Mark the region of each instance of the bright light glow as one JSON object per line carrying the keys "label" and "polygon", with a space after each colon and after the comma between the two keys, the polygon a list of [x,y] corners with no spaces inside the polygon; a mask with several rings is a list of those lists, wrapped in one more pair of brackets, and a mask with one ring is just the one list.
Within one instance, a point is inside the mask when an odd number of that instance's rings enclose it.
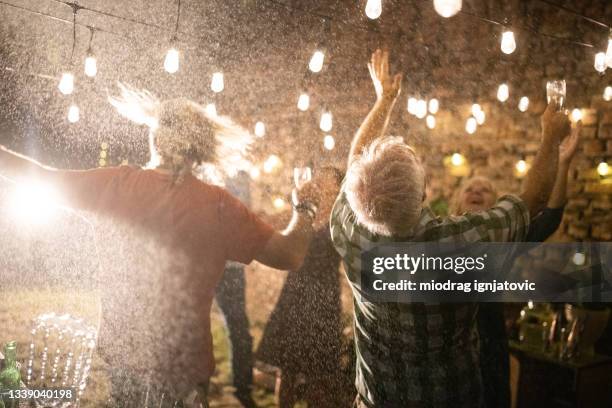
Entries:
{"label": "bright light glow", "polygon": [[408,100],[407,109],[410,114],[415,115],[415,114],[417,110],[417,99],[413,97],[409,97]]}
{"label": "bright light glow", "polygon": [[80,113],[79,109],[76,105],[72,105],[69,107],[68,114],[68,120],[70,123],[74,123],[80,120]]}
{"label": "bright light glow", "polygon": [[299,97],[298,99],[297,106],[300,111],[304,111],[308,110],[310,103],[310,99],[308,94],[304,93],[302,93]]}
{"label": "bright light glow", "polygon": [[437,13],[444,18],[448,18],[453,16],[457,14],[461,10],[462,6],[462,0],[434,0],[434,8]]}
{"label": "bright light glow", "polygon": [[49,186],[45,184],[37,182],[18,184],[13,194],[9,201],[9,209],[12,215],[19,221],[39,225],[47,222],[58,207],[60,201],[56,191]]}
{"label": "bright light glow", "polygon": [[265,125],[263,122],[259,121],[255,124],[255,127],[254,132],[257,137],[261,137],[265,136],[266,130]]}
{"label": "bright light glow", "polygon": [[599,164],[597,167],[597,171],[600,176],[604,177],[608,175],[609,173],[609,166],[607,162],[603,161],[599,163]]}
{"label": "bright light glow", "polygon": [[206,105],[205,109],[206,113],[212,116],[216,116],[217,114],[216,106],[214,103],[210,103]]}
{"label": "bright light glow", "polygon": [[509,88],[507,84],[503,83],[498,88],[497,94],[497,98],[500,102],[504,102],[508,100],[509,96]]}
{"label": "bright light glow", "polygon": [[325,149],[329,150],[333,150],[335,146],[335,140],[333,136],[331,135],[326,135],[323,142]]}
{"label": "bright light glow", "polygon": [[524,96],[519,99],[518,109],[522,112],[526,112],[529,106],[529,98],[525,96]]}
{"label": "bright light glow", "polygon": [[508,54],[512,54],[516,49],[516,43],[514,35],[515,34],[511,31],[505,31],[502,35],[501,45],[501,49],[503,53]]}
{"label": "bright light glow", "polygon": [[216,93],[222,92],[224,89],[224,76],[222,72],[216,72],[212,74],[211,86],[211,90]]}
{"label": "bright light glow", "polygon": [[263,165],[263,169],[265,173],[271,173],[280,167],[282,163],[280,159],[277,155],[271,154],[266,160]]}
{"label": "bright light glow", "polygon": [[309,68],[312,72],[316,73],[320,72],[323,66],[325,54],[321,51],[317,50],[318,51],[315,51],[310,60],[309,64]]}
{"label": "bright light glow", "polygon": [[436,120],[434,116],[432,115],[427,115],[426,120],[426,124],[429,129],[434,129],[436,125]]}
{"label": "bright light glow", "polygon": [[365,13],[368,18],[372,19],[376,19],[381,16],[382,10],[382,1],[380,0],[368,0],[365,9]]}
{"label": "bright light glow", "polygon": [[451,164],[454,166],[460,166],[465,163],[465,158],[459,153],[454,153],[451,157]]}
{"label": "bright light glow", "polygon": [[87,56],[85,60],[85,66],[84,70],[85,74],[89,77],[95,77],[97,73],[97,62],[95,57],[93,56]]}
{"label": "bright light glow", "polygon": [[253,179],[257,179],[260,177],[261,173],[258,167],[252,167],[250,170],[250,177]]}
{"label": "bright light glow", "polygon": [[612,68],[612,37],[610,37],[608,41],[608,44],[606,52],[606,65],[610,68]]}
{"label": "bright light glow", "polygon": [[571,115],[571,119],[573,122],[577,122],[581,120],[583,116],[582,114],[582,110],[576,108],[572,110]]}
{"label": "bright light glow", "polygon": [[285,207],[286,203],[284,199],[279,197],[276,197],[273,201],[273,206],[277,209],[282,209]]}
{"label": "bright light glow", "polygon": [[606,55],[604,52],[600,52],[595,55],[594,66],[595,70],[601,73],[605,72],[606,68],[607,68],[606,59]]}
{"label": "bright light glow", "polygon": [[606,101],[611,101],[612,99],[612,86],[608,86],[604,89],[603,98]]}
{"label": "bright light glow", "polygon": [[474,116],[478,125],[483,125],[485,121],[486,115],[484,111],[482,110],[481,110],[477,112],[475,116]]}
{"label": "bright light glow", "polygon": [[438,112],[439,108],[439,102],[436,98],[432,98],[428,103],[428,109],[431,114],[435,114]]}
{"label": "bright light glow", "polygon": [[427,114],[427,103],[424,99],[419,99],[416,104],[415,116],[420,119],[424,119]]}
{"label": "bright light glow", "polygon": [[172,49],[169,49],[166,55],[164,63],[164,68],[167,72],[172,74],[177,72],[179,68],[179,51],[174,48],[170,48]]}
{"label": "bright light glow", "polygon": [[525,160],[521,159],[515,164],[515,168],[518,174],[520,175],[524,175],[527,171],[527,164]]}
{"label": "bright light glow", "polygon": [[62,94],[67,95],[71,94],[73,92],[74,88],[74,77],[72,73],[64,73],[62,76],[58,86],[58,88]]}
{"label": "bright light glow", "polygon": [[586,260],[586,255],[582,252],[577,252],[573,255],[572,260],[572,262],[577,266],[581,266],[585,264]]}
{"label": "bright light glow", "polygon": [[474,103],[471,108],[471,113],[475,118],[478,113],[478,112],[482,111],[482,110],[481,106],[477,103]]}
{"label": "bright light glow", "polygon": [[476,132],[477,126],[478,125],[476,120],[474,117],[470,117],[466,122],[466,124],[465,129],[468,134],[472,134]]}
{"label": "bright light glow", "polygon": [[329,112],[325,112],[321,115],[320,124],[320,129],[325,132],[330,132],[333,126],[333,121],[332,114]]}

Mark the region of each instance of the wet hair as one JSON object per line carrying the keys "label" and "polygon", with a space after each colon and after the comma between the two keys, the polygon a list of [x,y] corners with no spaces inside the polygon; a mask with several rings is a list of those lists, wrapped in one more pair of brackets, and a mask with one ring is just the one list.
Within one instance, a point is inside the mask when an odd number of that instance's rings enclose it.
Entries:
{"label": "wet hair", "polygon": [[475,176],[469,178],[462,182],[460,186],[457,190],[453,195],[450,201],[450,214],[456,215],[460,215],[465,212],[463,209],[461,200],[463,195],[468,188],[476,182],[480,182],[487,185],[491,191],[496,201],[498,193],[496,188],[492,181],[488,178],[484,176]]}

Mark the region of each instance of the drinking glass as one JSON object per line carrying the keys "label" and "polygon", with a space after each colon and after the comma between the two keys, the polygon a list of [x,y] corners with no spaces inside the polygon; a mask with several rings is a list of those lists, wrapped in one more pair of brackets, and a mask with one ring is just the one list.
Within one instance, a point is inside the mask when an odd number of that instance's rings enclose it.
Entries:
{"label": "drinking glass", "polygon": [[566,84],[565,80],[552,80],[547,82],[546,88],[547,100],[548,103],[555,103],[557,110],[560,111],[563,109],[566,96]]}
{"label": "drinking glass", "polygon": [[298,167],[294,168],[294,178],[295,186],[299,189],[305,184],[311,180],[312,178],[312,171],[310,167]]}

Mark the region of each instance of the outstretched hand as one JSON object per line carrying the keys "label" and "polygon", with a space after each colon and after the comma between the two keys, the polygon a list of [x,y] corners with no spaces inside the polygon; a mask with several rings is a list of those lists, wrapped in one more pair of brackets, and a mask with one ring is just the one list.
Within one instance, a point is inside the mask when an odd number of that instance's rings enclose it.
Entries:
{"label": "outstretched hand", "polygon": [[569,164],[576,153],[578,144],[580,139],[580,135],[582,128],[582,122],[578,121],[573,129],[572,129],[569,137],[565,138],[559,147],[559,159],[560,163],[565,164]]}
{"label": "outstretched hand", "polygon": [[554,139],[558,144],[565,139],[570,134],[571,126],[567,113],[557,111],[555,103],[549,103],[541,118],[541,125],[544,139],[549,141]]}
{"label": "outstretched hand", "polygon": [[368,65],[368,69],[373,82],[377,97],[379,100],[385,98],[394,100],[400,94],[402,75],[398,74],[391,76],[389,72],[389,52],[378,49],[372,54],[371,61]]}

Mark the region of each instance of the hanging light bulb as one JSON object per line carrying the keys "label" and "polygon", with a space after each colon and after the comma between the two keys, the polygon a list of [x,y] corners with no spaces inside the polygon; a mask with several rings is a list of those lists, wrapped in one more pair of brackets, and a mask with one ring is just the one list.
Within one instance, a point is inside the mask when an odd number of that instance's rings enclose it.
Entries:
{"label": "hanging light bulb", "polygon": [[407,109],[410,114],[415,115],[417,110],[417,99],[413,97],[409,97],[408,100]]}
{"label": "hanging light bulb", "polygon": [[497,95],[497,99],[501,102],[504,102],[508,100],[509,96],[509,88],[507,84],[503,83],[498,87]]}
{"label": "hanging light bulb", "polygon": [[312,72],[316,73],[320,72],[323,66],[325,54],[322,51],[318,50],[313,53],[309,63],[309,68]]}
{"label": "hanging light bulb", "polygon": [[474,103],[471,108],[471,113],[475,118],[478,113],[478,112],[482,111],[482,110],[481,106],[477,103]]}
{"label": "hanging light bulb", "polygon": [[611,101],[612,99],[612,86],[608,86],[604,89],[603,98],[606,101]]}
{"label": "hanging light bulb", "polygon": [[428,109],[431,114],[435,114],[438,112],[439,108],[439,102],[436,98],[432,98],[428,103]]}
{"label": "hanging light bulb", "polygon": [[434,116],[432,115],[427,115],[426,120],[426,124],[429,129],[434,129],[436,125],[436,120]]}
{"label": "hanging light bulb", "polygon": [[79,109],[76,105],[72,105],[69,107],[68,116],[68,121],[71,123],[76,123],[80,118],[80,113]]}
{"label": "hanging light bulb", "polygon": [[528,168],[526,161],[523,159],[521,159],[516,162],[515,167],[516,171],[519,176],[523,176],[527,171],[527,166]]}
{"label": "hanging light bulb", "polygon": [[581,120],[583,116],[581,110],[577,108],[576,108],[572,110],[571,115],[571,119],[573,122],[577,122]]}
{"label": "hanging light bulb", "polygon": [[324,138],[324,145],[325,149],[329,150],[333,150],[335,146],[335,140],[333,136],[331,135],[326,135]]}
{"label": "hanging light bulb", "polygon": [[465,158],[459,153],[453,153],[451,157],[451,164],[454,166],[460,166],[465,163]]}
{"label": "hanging light bulb", "polygon": [[607,68],[606,59],[606,55],[604,52],[600,52],[595,55],[594,66],[595,70],[601,73],[605,72]]}
{"label": "hanging light bulb", "polygon": [[276,197],[273,201],[273,204],[275,208],[279,210],[284,208],[286,204],[285,200],[284,199],[280,197]]}
{"label": "hanging light bulb", "polygon": [[179,51],[174,48],[170,48],[167,52],[164,62],[164,68],[168,73],[172,74],[177,72],[179,68]]}
{"label": "hanging light bulb", "polygon": [[582,266],[585,264],[586,260],[586,256],[584,252],[575,252],[572,258],[573,263],[578,266]]}
{"label": "hanging light bulb", "polygon": [[444,18],[448,18],[453,16],[461,10],[462,6],[462,0],[434,0],[434,8],[437,13]]}
{"label": "hanging light bulb", "polygon": [[216,116],[217,114],[216,106],[214,103],[210,103],[206,105],[205,109],[206,113],[212,116]]}
{"label": "hanging light bulb", "polygon": [[483,110],[479,110],[474,117],[478,125],[483,125],[485,121],[486,116],[484,111]]}
{"label": "hanging light bulb", "polygon": [[271,154],[266,160],[263,165],[263,169],[265,173],[270,173],[280,167],[282,163],[280,159],[277,155]]}
{"label": "hanging light bulb", "polygon": [[74,77],[72,73],[63,73],[59,83],[58,88],[62,94],[67,95],[71,94],[73,92],[74,88]]}
{"label": "hanging light bulb", "polygon": [[250,170],[250,177],[255,180],[259,178],[261,174],[259,168],[257,167],[252,167]]}
{"label": "hanging light bulb", "polygon": [[597,171],[600,176],[604,177],[608,175],[609,173],[609,166],[607,162],[603,160],[598,164],[597,169]]}
{"label": "hanging light bulb", "polygon": [[258,121],[255,125],[255,127],[254,132],[257,137],[261,137],[265,136],[266,131],[264,122]]}
{"label": "hanging light bulb", "polygon": [[95,77],[97,73],[97,63],[96,58],[92,55],[90,55],[86,57],[84,70],[85,74],[89,77]]}
{"label": "hanging light bulb", "polygon": [[426,117],[427,113],[427,103],[424,99],[419,99],[417,102],[416,107],[415,116],[420,119],[422,119]]}
{"label": "hanging light bulb", "polygon": [[611,32],[608,42],[608,44],[606,52],[606,64],[608,68],[612,68],[612,34]]}
{"label": "hanging light bulb", "polygon": [[211,86],[211,90],[216,93],[222,92],[224,88],[224,76],[222,72],[216,72],[212,74]]}
{"label": "hanging light bulb", "polygon": [[376,19],[381,16],[382,10],[382,1],[380,0],[368,0],[366,4],[365,11],[366,16],[372,20]]}
{"label": "hanging light bulb", "polygon": [[468,134],[474,134],[477,128],[477,122],[475,118],[474,117],[470,117],[466,122],[466,124],[465,129]]}
{"label": "hanging light bulb", "polygon": [[305,93],[302,93],[299,97],[298,99],[297,106],[300,111],[304,111],[308,110],[310,102],[309,97],[309,95]]}
{"label": "hanging light bulb", "polygon": [[325,132],[327,132],[331,131],[333,125],[333,121],[332,114],[329,112],[325,112],[321,115],[320,124],[320,129]]}
{"label": "hanging light bulb", "polygon": [[506,54],[511,54],[515,51],[516,47],[516,43],[514,35],[515,34],[511,31],[506,31],[502,33],[501,46],[501,51]]}
{"label": "hanging light bulb", "polygon": [[528,108],[529,104],[529,98],[526,96],[522,96],[519,101],[518,108],[521,112],[526,112]]}

